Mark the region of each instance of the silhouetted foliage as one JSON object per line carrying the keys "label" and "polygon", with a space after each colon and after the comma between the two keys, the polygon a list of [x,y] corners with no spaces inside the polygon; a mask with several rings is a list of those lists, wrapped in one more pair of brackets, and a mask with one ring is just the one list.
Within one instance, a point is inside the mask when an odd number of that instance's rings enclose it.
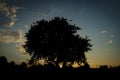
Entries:
{"label": "silhouetted foliage", "polygon": [[0,64],[1,70],[3,70],[8,67],[8,63],[6,57],[2,56],[0,58]]}
{"label": "silhouetted foliage", "polygon": [[67,19],[66,19],[62,17],[56,17],[48,21],[44,20],[37,21],[34,23],[33,24],[28,32],[25,37],[26,37],[27,40],[25,45],[24,46],[24,47],[28,53],[32,56],[30,63],[34,63],[34,61],[39,59],[41,58],[45,58],[48,60],[46,61],[51,61],[55,62],[56,66],[57,66],[59,62],[71,62],[73,63],[75,61],[82,63],[86,63],[85,51],[86,52],[87,52],[92,49],[91,48],[92,45],[89,43],[90,39],[88,39],[88,37],[83,38],[79,35],[77,34],[77,30],[79,30],[81,29],[77,26],[73,25],[69,23],[68,23]]}
{"label": "silhouetted foliage", "polygon": [[84,66],[85,69],[90,69],[90,65],[87,63],[85,63]]}
{"label": "silhouetted foliage", "polygon": [[[57,80],[59,78],[61,80],[91,80],[89,79],[94,80],[120,80],[120,75],[119,77],[120,71],[120,66],[115,67],[111,68],[107,68],[107,69],[103,67],[104,68],[99,67],[101,68],[89,68],[89,64],[85,63],[85,65],[83,67],[79,68],[70,68],[72,67],[65,68],[67,67],[63,68],[56,68],[56,67],[52,65],[54,64],[49,64],[44,66],[40,65],[33,65],[29,67],[28,68],[25,62],[23,62],[19,65],[15,64],[15,62],[13,61],[9,63],[7,61],[6,57],[0,57],[0,76],[1,74],[0,78],[3,80],[9,80],[7,79],[12,80]],[[6,64],[3,64],[4,63]],[[1,67],[2,66],[4,67]]]}
{"label": "silhouetted foliage", "polygon": [[108,69],[108,66],[106,65],[100,65],[100,68],[103,69]]}
{"label": "silhouetted foliage", "polygon": [[2,56],[0,58],[0,65],[6,65],[8,63],[6,57]]}

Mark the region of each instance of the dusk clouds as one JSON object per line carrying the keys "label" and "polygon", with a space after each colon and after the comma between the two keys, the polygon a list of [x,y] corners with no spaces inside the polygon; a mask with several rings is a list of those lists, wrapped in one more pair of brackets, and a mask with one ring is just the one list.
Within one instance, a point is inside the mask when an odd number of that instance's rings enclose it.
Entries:
{"label": "dusk clouds", "polygon": [[0,42],[7,43],[20,43],[25,41],[23,37],[23,33],[22,30],[11,30],[7,29],[9,30],[5,29],[1,29],[0,32]]}
{"label": "dusk clouds", "polygon": [[25,55],[26,51],[23,47],[22,45],[23,45],[26,40],[23,35],[23,31],[21,30],[15,30],[5,29],[1,29],[0,32],[0,43],[7,43],[5,44],[13,43],[17,43],[16,46],[17,50],[18,50],[23,53],[24,53]]}
{"label": "dusk clouds", "polygon": [[[20,29],[14,30],[11,28],[3,28],[5,29],[0,29],[0,43],[7,43],[5,44],[13,43],[17,43],[16,46],[17,49],[22,52],[25,53],[25,50],[22,46],[22,45],[26,40],[24,37],[23,30]],[[17,18],[17,13],[19,9],[22,9],[22,7],[20,7],[13,5],[11,6],[4,1],[0,1],[0,14],[2,14],[4,18],[4,19],[1,18],[0,21],[0,26],[7,27],[13,27],[18,19]],[[6,20],[5,22],[4,20],[5,18]]]}
{"label": "dusk clouds", "polygon": [[14,26],[17,19],[17,12],[20,8],[21,10],[21,7],[19,7],[12,5],[14,6],[9,6],[8,4],[4,2],[0,2],[0,13],[1,13],[7,18],[11,20],[3,25],[5,25],[5,26],[9,27],[13,27]]}
{"label": "dusk clouds", "polygon": [[16,45],[17,50],[18,50],[23,53],[26,54],[27,53],[25,49],[22,45],[23,44],[20,44]]}
{"label": "dusk clouds", "polygon": [[105,34],[107,31],[106,30],[102,30],[101,33],[101,34]]}
{"label": "dusk clouds", "polygon": [[[108,36],[108,40],[104,43],[107,45],[109,45],[113,43],[114,34],[112,34]],[[101,33],[102,34],[106,35],[106,33],[110,33],[106,30],[102,30]]]}
{"label": "dusk clouds", "polygon": [[106,43],[106,45],[109,45],[113,43],[114,34],[113,36],[113,34],[109,36],[109,39]]}

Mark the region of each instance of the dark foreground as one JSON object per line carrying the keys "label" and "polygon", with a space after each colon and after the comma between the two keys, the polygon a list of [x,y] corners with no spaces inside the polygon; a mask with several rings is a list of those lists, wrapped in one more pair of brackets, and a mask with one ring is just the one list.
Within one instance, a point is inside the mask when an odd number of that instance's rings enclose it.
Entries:
{"label": "dark foreground", "polygon": [[1,66],[0,71],[0,80],[120,80],[120,67],[112,68],[108,69],[110,68],[101,68],[97,69],[85,68],[73,68],[75,69],[68,67],[70,68],[57,68],[49,66],[44,67],[42,66],[34,66],[27,68],[26,65],[17,66],[10,64],[12,65],[6,66]]}
{"label": "dark foreground", "polygon": [[14,61],[13,61],[9,63],[8,63],[6,58],[4,57],[0,57],[0,80],[120,80],[120,66],[112,68],[108,68],[107,66],[100,66],[102,67],[95,69],[94,67],[94,69],[89,67],[89,65],[84,66],[77,68],[68,67],[60,68],[56,67],[52,64],[48,64],[43,66],[41,65],[36,65],[36,66],[34,65],[30,67],[27,67],[27,64],[25,63],[24,62],[19,65],[16,65]]}

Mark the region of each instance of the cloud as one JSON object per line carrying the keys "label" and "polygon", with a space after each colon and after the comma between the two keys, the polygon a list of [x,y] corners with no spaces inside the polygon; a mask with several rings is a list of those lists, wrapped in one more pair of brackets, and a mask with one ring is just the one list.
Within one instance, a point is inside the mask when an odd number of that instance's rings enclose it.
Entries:
{"label": "cloud", "polygon": [[25,42],[25,38],[23,36],[23,31],[21,30],[11,30],[7,29],[9,30],[5,29],[1,29],[0,32],[0,42],[5,43],[21,43]]}
{"label": "cloud", "polygon": [[102,33],[100,34],[104,34],[108,31],[104,30],[100,32]]}
{"label": "cloud", "polygon": [[114,34],[110,35],[110,39],[106,42],[106,45],[109,45],[113,43],[113,41],[114,35],[112,35]]}
{"label": "cloud", "polygon": [[25,49],[22,45],[23,44],[19,44],[17,45],[16,46],[17,50],[18,50],[23,53],[26,54],[27,54],[26,50]]}
{"label": "cloud", "polygon": [[110,34],[110,38],[114,38],[114,37],[113,33],[111,36]]}
{"label": "cloud", "polygon": [[19,51],[25,54],[27,53],[23,46],[22,46],[26,40],[23,35],[23,31],[21,30],[17,30],[5,29],[1,29],[0,32],[0,42],[3,43],[9,44],[10,43],[17,43],[16,47],[18,51]]}
{"label": "cloud", "polygon": [[30,25],[25,25],[25,28],[28,28],[29,26]]}
{"label": "cloud", "polygon": [[113,40],[111,38],[109,41],[109,44],[112,44],[113,42]]}
{"label": "cloud", "polygon": [[112,35],[114,34],[110,35],[110,38],[108,42],[110,44],[114,43],[113,42],[114,35]]}
{"label": "cloud", "polygon": [[113,43],[113,40],[111,39],[107,41],[106,44],[107,45],[109,45]]}
{"label": "cloud", "polygon": [[8,6],[7,3],[3,2],[0,2],[0,11],[3,15],[4,13],[4,17],[5,16],[11,20],[9,22],[5,24],[7,27],[13,27],[14,26],[17,19],[17,10],[20,9],[21,9],[21,7],[13,6]]}
{"label": "cloud", "polygon": [[[114,34],[110,34],[112,35],[104,35],[108,37],[108,39],[105,44],[108,45],[114,44],[113,43]],[[103,30],[102,29],[101,34],[104,34],[108,32],[107,30]],[[109,33],[110,33],[110,32],[109,31]]]}

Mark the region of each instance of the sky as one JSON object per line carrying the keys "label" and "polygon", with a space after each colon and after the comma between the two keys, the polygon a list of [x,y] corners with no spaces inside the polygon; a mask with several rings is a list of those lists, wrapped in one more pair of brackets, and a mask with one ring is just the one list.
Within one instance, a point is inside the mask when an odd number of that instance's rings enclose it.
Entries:
{"label": "sky", "polygon": [[120,28],[120,1],[118,0],[0,0],[0,56],[4,56],[8,59],[9,63],[10,61],[14,61],[19,64],[20,63],[29,59],[31,57],[27,54],[22,46],[26,40],[25,40],[24,36],[26,32],[30,29],[30,25],[34,22],[38,20],[42,20],[43,19],[48,20],[56,16],[67,18],[68,20],[72,20],[70,23],[80,27],[83,30],[78,31],[78,34],[85,38],[86,34],[91,40],[92,45],[93,43],[92,51],[89,51],[86,55],[88,63],[93,67],[97,67],[100,65],[104,65],[115,66],[120,65],[120,36],[119,32]]}

